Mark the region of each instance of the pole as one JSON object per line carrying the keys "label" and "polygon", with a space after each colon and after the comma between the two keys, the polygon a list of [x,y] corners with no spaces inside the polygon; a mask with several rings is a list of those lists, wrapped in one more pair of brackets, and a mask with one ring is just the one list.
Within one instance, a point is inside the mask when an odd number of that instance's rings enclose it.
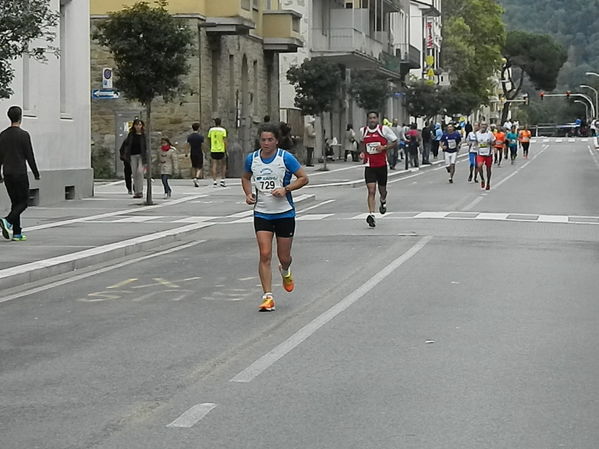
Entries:
{"label": "pole", "polygon": [[579,86],[582,88],[587,88],[593,91],[595,95],[595,112],[599,112],[599,91],[593,87],[588,85],[583,85],[585,84]]}
{"label": "pole", "polygon": [[586,102],[579,100],[574,100],[574,103],[579,103],[584,105],[585,107],[585,115],[587,122],[589,119],[589,106]]}

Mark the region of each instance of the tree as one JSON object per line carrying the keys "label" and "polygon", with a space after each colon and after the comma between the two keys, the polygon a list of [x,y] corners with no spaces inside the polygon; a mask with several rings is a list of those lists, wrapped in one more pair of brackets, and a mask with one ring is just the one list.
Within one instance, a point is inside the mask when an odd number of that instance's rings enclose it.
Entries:
{"label": "tree", "polygon": [[436,85],[432,85],[422,80],[421,80],[408,84],[406,92],[406,104],[409,115],[416,117],[424,117],[427,121],[443,111],[442,96],[440,94],[441,88]]}
{"label": "tree", "polygon": [[357,105],[367,111],[373,111],[382,112],[386,101],[394,92],[393,86],[386,76],[378,72],[363,70],[352,70],[351,75],[351,81],[349,87],[349,93],[354,99]]}
{"label": "tree", "polygon": [[[52,45],[56,34],[54,30],[58,22],[59,17],[57,13],[51,10],[50,0],[0,0],[0,98],[8,98],[14,93],[10,87],[14,77],[14,71],[12,67],[12,61],[25,54],[40,61],[47,61],[46,54],[51,53],[58,55],[58,49]],[[31,41],[40,39],[45,42],[45,46],[31,48]]]}
{"label": "tree", "polygon": [[493,0],[444,0],[443,7],[443,26],[442,31],[443,39],[441,61],[443,67],[452,73],[452,87],[465,94],[471,99],[478,96],[478,104],[487,102],[493,90],[492,77],[501,69],[502,50],[505,39],[505,29],[502,17],[503,9]]}
{"label": "tree", "polygon": [[[341,66],[332,63],[320,58],[305,60],[300,66],[292,66],[287,72],[287,79],[294,86],[296,94],[294,102],[295,106],[299,108],[304,115],[313,115],[317,117],[322,121],[322,114],[331,110],[335,101],[339,96],[340,89],[344,81]],[[323,148],[324,171],[327,169],[326,160],[326,155]],[[323,141],[324,143],[324,127],[323,129]]]}
{"label": "tree", "polygon": [[[151,119],[152,103],[155,98],[162,97],[166,103],[178,97],[184,92],[185,86],[182,78],[189,72],[188,58],[192,55],[193,36],[190,30],[177,19],[170,15],[166,8],[167,4],[166,0],[157,0],[155,8],[142,1],[117,12],[110,13],[109,18],[99,24],[93,36],[102,45],[108,48],[114,59],[115,65],[115,87],[131,100],[137,101],[146,108],[146,133],[148,157],[151,157]],[[152,204],[151,179],[151,168],[147,172],[147,193],[146,204]]]}
{"label": "tree", "polygon": [[501,74],[501,83],[504,97],[507,100],[503,107],[502,114],[502,124],[507,119],[510,107],[510,101],[515,99],[519,95],[523,85],[525,74],[533,84],[535,89],[552,90],[556,87],[557,79],[561,68],[567,60],[567,53],[563,46],[550,36],[520,31],[509,32],[503,51],[505,60]]}

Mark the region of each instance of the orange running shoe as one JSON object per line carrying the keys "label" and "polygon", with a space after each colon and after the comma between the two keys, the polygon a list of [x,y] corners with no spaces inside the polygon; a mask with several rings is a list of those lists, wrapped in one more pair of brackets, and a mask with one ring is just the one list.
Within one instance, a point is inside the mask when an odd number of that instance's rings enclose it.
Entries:
{"label": "orange running shoe", "polygon": [[279,270],[281,274],[282,278],[282,284],[284,289],[288,292],[292,292],[294,289],[294,283],[292,275],[290,270],[288,270],[288,272],[287,276],[283,275],[283,271],[281,265],[279,265]]}
{"label": "orange running shoe", "polygon": [[259,308],[260,313],[261,312],[270,312],[275,310],[275,302],[272,296],[268,296],[264,295],[262,299],[264,299],[263,300]]}

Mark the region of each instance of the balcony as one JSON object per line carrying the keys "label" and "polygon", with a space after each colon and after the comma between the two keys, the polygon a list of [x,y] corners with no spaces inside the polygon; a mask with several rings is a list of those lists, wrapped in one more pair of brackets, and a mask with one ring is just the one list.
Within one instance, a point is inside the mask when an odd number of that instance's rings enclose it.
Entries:
{"label": "balcony", "polygon": [[312,29],[313,57],[326,57],[329,61],[340,63],[352,68],[358,68],[362,69],[373,68],[377,68],[380,64],[379,58],[385,47],[383,43],[372,38],[362,31],[355,28],[346,28]]}
{"label": "balcony", "polygon": [[407,44],[400,44],[397,50],[398,55],[401,61],[401,64],[405,65],[409,69],[417,69],[421,68],[421,53],[419,49],[411,45]]}
{"label": "balcony", "polygon": [[253,19],[252,4],[251,0],[211,0],[206,2],[207,16],[204,26],[207,33],[212,34],[232,35],[249,34],[250,30],[255,29],[255,23]]}
{"label": "balcony", "polygon": [[303,41],[300,34],[300,24],[301,14],[291,10],[270,10],[263,12],[262,21],[262,32],[265,51],[271,51],[280,53],[285,52],[296,52],[298,48],[303,47]]}

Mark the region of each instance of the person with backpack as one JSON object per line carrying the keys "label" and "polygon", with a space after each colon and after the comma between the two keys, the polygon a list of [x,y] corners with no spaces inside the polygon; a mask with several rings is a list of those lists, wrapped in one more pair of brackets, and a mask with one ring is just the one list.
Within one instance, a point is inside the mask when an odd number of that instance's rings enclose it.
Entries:
{"label": "person with backpack", "polygon": [[416,123],[412,123],[410,129],[405,133],[406,141],[406,160],[405,165],[406,171],[408,168],[408,161],[412,163],[413,167],[419,167],[419,150],[422,145],[422,138],[419,132],[418,132]]}
{"label": "person with backpack", "polygon": [[431,127],[429,123],[427,122],[421,131],[422,143],[422,165],[430,165],[431,163],[429,160],[432,143],[432,136]]}

